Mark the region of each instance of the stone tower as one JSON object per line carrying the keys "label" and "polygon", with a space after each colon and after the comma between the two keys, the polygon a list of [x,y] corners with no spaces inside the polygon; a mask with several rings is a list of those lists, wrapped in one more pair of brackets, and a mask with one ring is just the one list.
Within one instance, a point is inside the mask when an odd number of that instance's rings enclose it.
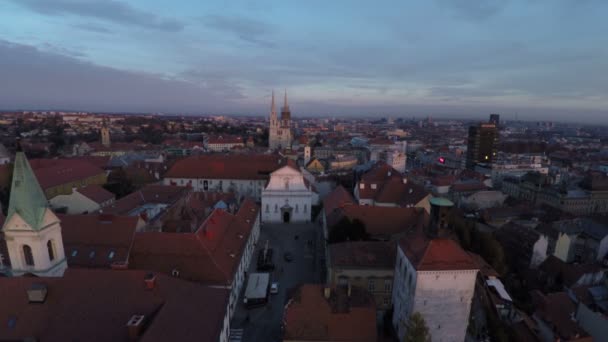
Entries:
{"label": "stone tower", "polygon": [[39,276],[62,276],[67,267],[63,244],[60,221],[56,215],[50,210],[47,199],[38,182],[23,152],[17,151],[15,158],[12,186],[9,202],[9,208],[5,222],[2,228],[6,241],[11,264],[10,275],[17,276],[29,273]]}
{"label": "stone tower", "polygon": [[307,145],[304,149],[304,166],[308,165],[309,161],[310,163],[311,155],[311,147]]}
{"label": "stone tower", "polygon": [[104,119],[100,132],[102,145],[106,147],[110,147],[111,143],[110,136],[110,131],[106,121]]}

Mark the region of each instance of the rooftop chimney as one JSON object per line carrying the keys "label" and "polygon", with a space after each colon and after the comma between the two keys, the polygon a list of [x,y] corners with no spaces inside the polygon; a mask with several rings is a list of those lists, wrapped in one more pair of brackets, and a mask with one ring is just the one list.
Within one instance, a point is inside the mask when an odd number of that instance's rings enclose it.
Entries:
{"label": "rooftop chimney", "polygon": [[44,303],[46,299],[47,293],[47,288],[46,284],[40,283],[33,283],[27,291],[28,301],[31,303]]}
{"label": "rooftop chimney", "polygon": [[155,288],[156,276],[154,273],[147,273],[144,278],[146,289],[151,290]]}
{"label": "rooftop chimney", "polygon": [[143,322],[145,317],[144,315],[134,314],[129,320],[126,325],[127,325],[128,333],[130,339],[133,340],[137,340],[143,329]]}

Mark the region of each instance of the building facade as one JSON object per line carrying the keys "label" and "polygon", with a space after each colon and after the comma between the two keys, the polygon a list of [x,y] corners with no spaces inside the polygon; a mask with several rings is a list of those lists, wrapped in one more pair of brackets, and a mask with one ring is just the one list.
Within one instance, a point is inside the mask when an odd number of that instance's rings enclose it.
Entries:
{"label": "building facade", "polygon": [[265,223],[270,223],[311,222],[311,207],[313,203],[313,192],[310,186],[305,181],[301,171],[295,165],[295,163],[289,162],[287,165],[277,170],[270,175],[270,180],[267,186],[262,192],[262,221]]}
{"label": "building facade", "polygon": [[467,168],[473,170],[478,163],[492,164],[497,154],[497,146],[498,132],[495,124],[489,123],[481,123],[469,127],[466,165]]}
{"label": "building facade", "polygon": [[272,95],[271,110],[269,132],[269,149],[273,150],[280,149],[290,149],[292,144],[293,138],[291,127],[291,114],[287,100],[287,94],[285,91],[284,104],[281,110],[281,118],[279,119],[275,108],[274,91]]}

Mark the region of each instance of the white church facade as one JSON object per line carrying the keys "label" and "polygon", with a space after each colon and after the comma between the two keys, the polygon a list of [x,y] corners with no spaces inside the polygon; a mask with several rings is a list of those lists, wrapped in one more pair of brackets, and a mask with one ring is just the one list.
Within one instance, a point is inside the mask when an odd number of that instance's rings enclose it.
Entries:
{"label": "white church facade", "polygon": [[311,221],[311,208],[315,200],[315,194],[308,182],[306,182],[301,171],[295,165],[295,163],[289,162],[287,165],[271,173],[269,183],[262,192],[262,222],[267,223],[302,223]]}

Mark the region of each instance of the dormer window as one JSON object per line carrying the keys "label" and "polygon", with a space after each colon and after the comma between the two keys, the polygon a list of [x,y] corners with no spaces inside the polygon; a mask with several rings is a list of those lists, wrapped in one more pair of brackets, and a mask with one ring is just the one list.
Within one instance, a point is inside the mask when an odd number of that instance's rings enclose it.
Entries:
{"label": "dormer window", "polygon": [[360,183],[359,188],[361,189],[365,189],[365,184],[364,183]]}
{"label": "dormer window", "polygon": [[377,187],[377,185],[375,184],[371,184],[371,189],[376,189]]}

